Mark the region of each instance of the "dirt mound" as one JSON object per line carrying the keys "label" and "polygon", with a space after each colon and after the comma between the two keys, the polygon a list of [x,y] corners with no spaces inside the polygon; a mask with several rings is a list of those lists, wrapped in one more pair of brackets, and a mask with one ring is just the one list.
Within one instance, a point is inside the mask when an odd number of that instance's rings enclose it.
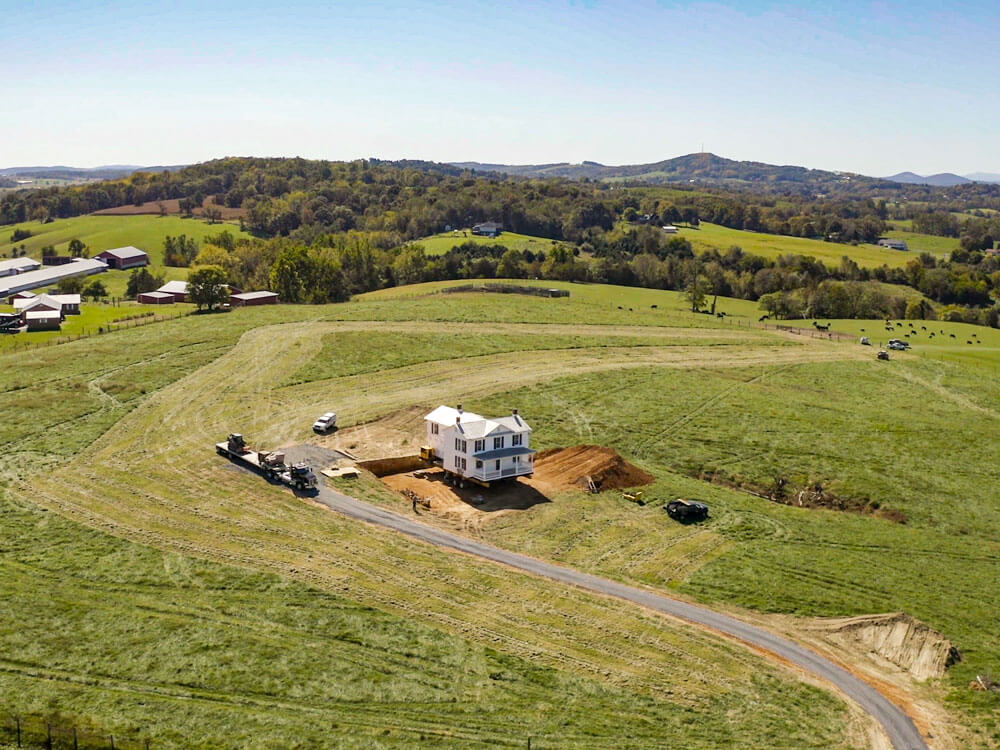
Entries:
{"label": "dirt mound", "polygon": [[600,490],[618,489],[645,485],[654,481],[655,477],[623,459],[614,449],[598,446],[580,445],[568,448],[551,449],[539,452],[535,458],[535,479],[556,486],[587,488],[587,477],[591,478]]}
{"label": "dirt mound", "polygon": [[909,673],[919,680],[943,676],[947,667],[961,659],[959,652],[944,635],[906,614],[901,612],[891,614],[869,615],[825,621],[816,627],[824,631],[827,640],[853,650],[877,655]]}

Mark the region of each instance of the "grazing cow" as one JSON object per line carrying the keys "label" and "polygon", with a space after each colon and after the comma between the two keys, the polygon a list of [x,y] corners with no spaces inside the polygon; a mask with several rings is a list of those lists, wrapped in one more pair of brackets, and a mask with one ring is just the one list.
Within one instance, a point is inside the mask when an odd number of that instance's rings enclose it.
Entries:
{"label": "grazing cow", "polygon": [[627,309],[631,312],[632,310],[633,312],[633,308],[630,307],[630,308]]}
{"label": "grazing cow", "polygon": [[656,309],[659,307],[655,304],[653,304],[652,306],[651,304],[651,309]]}
{"label": "grazing cow", "polygon": [[860,330],[862,333],[866,332],[866,329],[865,328],[861,328]]}
{"label": "grazing cow", "polygon": [[967,344],[970,345],[973,343],[971,340],[967,340]]}
{"label": "grazing cow", "polygon": [[720,312],[716,313],[716,315],[717,318],[723,319],[726,317],[726,313],[724,312]]}
{"label": "grazing cow", "polygon": [[617,308],[618,310],[622,310],[623,309],[622,306],[618,306]]}
{"label": "grazing cow", "polygon": [[953,332],[952,334],[950,334],[951,339],[952,338],[956,338],[956,336]]}
{"label": "grazing cow", "polygon": [[769,319],[769,315],[765,314],[766,315],[762,315],[759,319],[758,322],[762,322],[767,320]]}

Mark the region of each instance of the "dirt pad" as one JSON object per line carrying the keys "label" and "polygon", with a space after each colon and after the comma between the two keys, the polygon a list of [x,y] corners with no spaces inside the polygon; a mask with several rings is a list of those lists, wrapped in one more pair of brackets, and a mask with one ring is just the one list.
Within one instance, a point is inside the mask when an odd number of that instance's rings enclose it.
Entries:
{"label": "dirt pad", "polygon": [[920,681],[943,676],[947,667],[961,659],[957,649],[940,633],[905,613],[870,615],[818,621],[807,628],[813,632],[820,631],[825,640],[857,653],[867,653],[888,661]]}
{"label": "dirt pad", "polygon": [[626,461],[612,448],[589,445],[540,451],[535,458],[535,481],[554,489],[571,488],[588,489],[587,477],[591,478],[600,491],[635,487],[653,483],[655,477]]}

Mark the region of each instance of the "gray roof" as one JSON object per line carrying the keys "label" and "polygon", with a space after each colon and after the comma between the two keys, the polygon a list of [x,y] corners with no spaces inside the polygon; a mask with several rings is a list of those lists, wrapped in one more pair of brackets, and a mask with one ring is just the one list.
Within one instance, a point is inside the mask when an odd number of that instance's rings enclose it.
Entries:
{"label": "gray roof", "polygon": [[156,290],[157,291],[175,294],[179,294],[181,293],[186,294],[188,290],[188,282],[183,280],[172,280],[174,281],[169,281]]}
{"label": "gray roof", "polygon": [[41,263],[35,259],[24,257],[0,260],[0,275],[5,275],[10,272],[15,272],[19,273],[37,269],[41,267]]}
{"label": "gray roof", "polygon": [[458,424],[458,429],[466,439],[476,439],[485,437],[495,432],[513,432],[517,433],[530,432],[531,428],[520,416],[514,415],[498,418],[487,418],[471,412],[460,412],[456,409],[446,406],[439,406],[425,417],[425,421],[430,421],[446,427],[456,427],[456,419],[460,417]]}
{"label": "gray roof", "polygon": [[151,297],[155,299],[162,299],[169,298],[173,299],[174,295],[168,292],[158,291],[147,292],[141,293],[137,296],[147,297]]}
{"label": "gray roof", "polygon": [[231,297],[235,299],[248,300],[264,298],[277,297],[277,293],[269,291],[255,291],[251,292],[247,292],[232,294]]}
{"label": "gray roof", "polygon": [[490,460],[503,458],[518,455],[533,454],[537,452],[525,446],[515,446],[506,448],[477,453],[473,454],[476,459],[483,460]]}
{"label": "gray roof", "polygon": [[30,310],[25,313],[25,320],[40,320],[61,319],[61,315],[59,311],[51,310]]}
{"label": "gray roof", "polygon": [[123,260],[138,257],[148,257],[146,252],[133,246],[125,246],[127,247],[116,248],[103,251],[99,254],[107,254]]}
{"label": "gray roof", "polygon": [[6,296],[23,291],[53,285],[66,278],[103,272],[108,269],[107,265],[98,259],[74,259],[71,263],[55,266],[48,266],[37,270],[6,277],[0,277],[0,296]]}

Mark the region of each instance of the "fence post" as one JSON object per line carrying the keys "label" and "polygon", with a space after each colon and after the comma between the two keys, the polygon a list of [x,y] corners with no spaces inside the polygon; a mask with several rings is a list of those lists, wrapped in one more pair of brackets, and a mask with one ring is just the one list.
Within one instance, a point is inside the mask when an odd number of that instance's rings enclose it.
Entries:
{"label": "fence post", "polygon": [[110,739],[110,750],[115,750],[114,739],[113,735],[109,735]]}
{"label": "fence post", "polygon": [[73,730],[73,744],[74,750],[78,750],[78,744],[77,729],[74,725]]}
{"label": "fence post", "polygon": [[47,731],[46,750],[52,750],[51,724],[47,724]]}
{"label": "fence post", "polygon": [[18,748],[21,748],[21,728],[20,721],[19,717],[15,717],[16,724],[17,744]]}

